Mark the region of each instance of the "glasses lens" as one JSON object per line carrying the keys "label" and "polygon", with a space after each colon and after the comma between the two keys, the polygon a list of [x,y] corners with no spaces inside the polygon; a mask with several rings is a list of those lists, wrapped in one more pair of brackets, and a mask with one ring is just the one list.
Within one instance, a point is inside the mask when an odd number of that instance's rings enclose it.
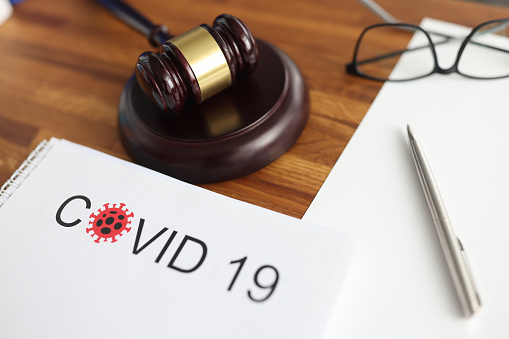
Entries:
{"label": "glasses lens", "polygon": [[415,79],[430,74],[434,70],[435,64],[430,41],[423,31],[416,27],[404,25],[390,25],[388,26],[376,26],[366,31],[360,41],[357,56],[357,68],[359,72],[367,76],[382,80],[393,80],[398,81]]}
{"label": "glasses lens", "polygon": [[458,71],[462,74],[469,76],[488,79],[509,76],[509,40],[508,36],[509,30],[509,20],[488,24],[481,26],[469,40],[460,58],[458,65]]}

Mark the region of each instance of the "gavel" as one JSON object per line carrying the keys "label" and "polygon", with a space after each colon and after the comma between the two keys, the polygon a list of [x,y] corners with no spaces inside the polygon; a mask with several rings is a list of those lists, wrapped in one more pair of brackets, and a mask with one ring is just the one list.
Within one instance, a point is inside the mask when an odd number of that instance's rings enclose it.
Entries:
{"label": "gavel", "polygon": [[[201,25],[179,36],[171,36],[165,26],[154,23],[122,0],[95,0],[106,8],[119,19],[144,35],[152,45],[160,48],[158,53],[146,52],[141,55],[119,98],[118,123],[121,140],[133,160],[142,165],[184,181],[199,184],[223,181],[243,176],[262,168],[275,160],[290,148],[300,135],[308,119],[310,107],[309,95],[305,80],[295,62],[283,51],[266,41],[253,38],[251,32],[240,20],[229,15],[219,15],[211,26]],[[207,100],[221,91],[221,94]]]}
{"label": "gavel", "polygon": [[[254,72],[257,64],[258,50],[255,40],[249,29],[240,19],[224,13],[215,19],[213,26],[203,24],[164,42],[161,46],[160,53],[144,52],[139,56],[135,70],[137,82],[143,91],[160,110],[163,115],[177,115],[183,112],[184,108],[193,104],[199,104],[234,84],[242,78]],[[161,33],[165,26],[155,26],[151,35],[153,44],[158,44],[154,38],[157,33]]]}

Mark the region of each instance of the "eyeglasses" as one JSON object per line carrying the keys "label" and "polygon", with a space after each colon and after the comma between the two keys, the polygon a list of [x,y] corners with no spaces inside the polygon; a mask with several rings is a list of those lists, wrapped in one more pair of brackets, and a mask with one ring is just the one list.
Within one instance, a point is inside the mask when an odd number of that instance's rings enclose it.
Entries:
{"label": "eyeglasses", "polygon": [[[419,79],[435,73],[444,74],[458,73],[469,78],[480,79],[495,79],[509,77],[509,41],[508,34],[509,19],[499,19],[483,23],[474,28],[466,38],[457,38],[445,35],[428,32],[416,25],[401,23],[379,24],[368,27],[362,33],[357,42],[352,62],[347,65],[347,73],[379,81],[405,81]],[[436,46],[455,41],[461,43],[455,60],[450,68],[441,68],[438,63]],[[405,61],[399,64],[397,69],[393,69],[397,62],[404,57]]]}

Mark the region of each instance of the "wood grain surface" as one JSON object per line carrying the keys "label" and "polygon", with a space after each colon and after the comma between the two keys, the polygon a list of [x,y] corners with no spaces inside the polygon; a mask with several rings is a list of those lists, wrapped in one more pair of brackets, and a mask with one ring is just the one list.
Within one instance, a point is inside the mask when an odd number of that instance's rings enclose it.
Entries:
{"label": "wood grain surface", "polygon": [[[42,139],[53,137],[64,138],[99,150],[130,161],[121,144],[117,128],[117,106],[120,93],[133,71],[139,53],[153,49],[143,36],[119,21],[93,0],[27,0],[15,8],[14,15],[0,27],[0,182],[4,182]],[[350,62],[355,42],[364,27],[381,21],[356,0],[184,0],[174,1],[152,0],[136,1],[129,2],[154,22],[168,25],[171,34],[179,34],[202,23],[210,24],[218,14],[228,13],[241,18],[250,28],[255,36],[277,45],[295,61],[303,73],[310,89],[311,115],[303,134],[291,149],[272,164],[243,178],[204,186],[210,190],[292,216],[302,217],[383,84],[347,75],[344,70],[345,64]],[[379,0],[379,4],[395,16],[407,22],[418,23],[425,16],[470,26],[492,19],[509,17],[509,9],[470,2],[437,0]]]}

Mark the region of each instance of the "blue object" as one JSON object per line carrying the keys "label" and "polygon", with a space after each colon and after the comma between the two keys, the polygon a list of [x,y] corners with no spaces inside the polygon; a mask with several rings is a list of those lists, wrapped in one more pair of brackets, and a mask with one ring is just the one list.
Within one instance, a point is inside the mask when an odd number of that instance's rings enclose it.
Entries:
{"label": "blue object", "polygon": [[9,0],[13,6],[14,5],[15,5],[23,1],[24,0]]}

